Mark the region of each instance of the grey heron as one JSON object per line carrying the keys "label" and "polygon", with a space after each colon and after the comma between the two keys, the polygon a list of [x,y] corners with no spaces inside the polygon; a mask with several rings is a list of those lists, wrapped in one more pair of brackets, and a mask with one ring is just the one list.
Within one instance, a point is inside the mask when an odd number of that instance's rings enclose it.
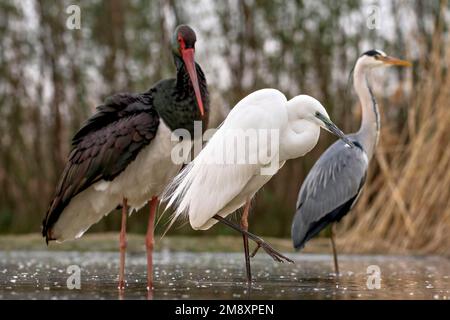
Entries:
{"label": "grey heron", "polygon": [[[349,148],[343,140],[338,140],[325,151],[311,169],[301,187],[296,206],[296,211],[292,225],[292,234],[293,244],[296,249],[302,249],[306,242],[316,235],[327,226],[339,221],[350,211],[357,201],[365,182],[369,163],[377,146],[380,130],[380,119],[379,110],[368,77],[371,70],[376,67],[393,65],[402,66],[411,66],[409,62],[388,56],[380,50],[370,50],[361,55],[355,64],[353,76],[354,87],[360,101],[362,109],[362,122],[358,132],[347,135],[348,139],[353,142],[356,148]],[[339,274],[337,255],[333,232],[333,225],[331,225],[330,237],[333,253],[336,274]]]}

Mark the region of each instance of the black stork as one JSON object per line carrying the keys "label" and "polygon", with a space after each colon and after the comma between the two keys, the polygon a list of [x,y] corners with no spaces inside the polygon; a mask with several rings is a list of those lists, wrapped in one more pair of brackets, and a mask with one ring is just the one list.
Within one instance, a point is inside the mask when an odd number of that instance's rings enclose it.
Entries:
{"label": "black stork", "polygon": [[[145,93],[121,93],[108,97],[103,104],[97,107],[95,114],[88,119],[72,139],[72,149],[53,198],[43,221],[42,233],[47,242],[51,240],[62,241],[81,237],[86,230],[117,207],[122,205],[122,219],[120,235],[120,256],[119,289],[125,289],[124,273],[126,245],[126,221],[129,210],[138,210],[148,202],[150,209],[146,238],[147,258],[147,290],[153,289],[153,262],[152,257],[154,238],[153,232],[155,215],[160,195],[168,183],[181,169],[181,164],[176,164],[171,158],[171,151],[175,142],[171,141],[171,133],[176,129],[182,128],[188,130],[193,137],[194,121],[202,121],[204,129],[207,125],[209,110],[209,100],[206,80],[203,71],[194,59],[196,36],[194,31],[187,25],[180,25],[176,29],[172,38],[172,46],[173,56],[177,71],[176,79],[161,80]],[[186,139],[182,143],[192,143]]]}

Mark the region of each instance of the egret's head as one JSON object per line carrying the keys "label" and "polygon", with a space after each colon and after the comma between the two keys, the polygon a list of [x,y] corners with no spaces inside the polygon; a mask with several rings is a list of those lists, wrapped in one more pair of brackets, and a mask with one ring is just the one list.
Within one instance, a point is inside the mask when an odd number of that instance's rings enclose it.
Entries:
{"label": "egret's head", "polygon": [[188,73],[194,89],[198,106],[202,117],[204,114],[204,110],[203,103],[201,97],[196,69],[194,56],[195,54],[195,49],[196,35],[193,29],[186,25],[181,25],[176,28],[172,37],[171,45],[172,49],[174,55],[182,59]]}
{"label": "egret's head", "polygon": [[326,110],[320,102],[314,98],[310,96],[306,95],[300,95],[295,97],[289,101],[295,108],[297,117],[311,122],[319,126],[333,134],[337,136],[353,148],[354,145],[344,134],[331,120]]}
{"label": "egret's head", "polygon": [[376,49],[367,51],[360,56],[356,64],[364,67],[371,68],[383,66],[390,66],[394,65],[407,67],[412,66],[410,62],[389,56],[381,50],[374,50]]}

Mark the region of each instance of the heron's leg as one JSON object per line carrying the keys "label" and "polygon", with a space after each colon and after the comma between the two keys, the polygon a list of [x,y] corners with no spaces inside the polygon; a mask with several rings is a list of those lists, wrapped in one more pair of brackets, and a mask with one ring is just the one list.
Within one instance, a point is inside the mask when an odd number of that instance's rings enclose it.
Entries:
{"label": "heron's leg", "polygon": [[[247,282],[249,285],[252,281],[251,270],[250,262],[249,249],[249,245],[248,238],[247,234],[244,233],[242,234],[243,238],[244,250],[246,267],[247,277]],[[240,224],[241,224],[241,228],[246,231],[248,231],[248,218],[251,200],[248,198],[245,205]]]}
{"label": "heron's leg", "polygon": [[154,236],[154,224],[157,206],[158,204],[158,197],[153,197],[149,202],[150,211],[148,224],[146,238],[147,260],[147,290],[153,290],[153,258]]}
{"label": "heron's leg", "polygon": [[122,291],[125,287],[124,277],[125,263],[125,257],[127,245],[126,232],[126,223],[128,211],[127,199],[123,197],[121,229],[119,241],[120,255],[119,278],[119,282],[118,289]]}
{"label": "heron's leg", "polygon": [[333,253],[334,262],[335,272],[338,277],[339,274],[339,269],[337,253],[334,237],[335,231],[334,233],[335,224],[333,223],[330,229],[330,237]]}
{"label": "heron's leg", "polygon": [[243,229],[238,225],[218,215],[214,215],[213,218],[223,223],[233,229],[241,233],[242,234],[246,234],[249,239],[255,242],[257,246],[265,250],[268,255],[272,257],[275,261],[280,262],[285,262],[285,261],[293,263],[295,262],[293,261],[277,251],[270,246],[269,244],[259,237]]}

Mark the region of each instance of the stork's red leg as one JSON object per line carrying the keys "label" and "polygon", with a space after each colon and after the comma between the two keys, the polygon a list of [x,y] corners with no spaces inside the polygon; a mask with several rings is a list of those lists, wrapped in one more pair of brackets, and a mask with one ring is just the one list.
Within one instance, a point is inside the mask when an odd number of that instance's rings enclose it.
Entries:
{"label": "stork's red leg", "polygon": [[126,223],[128,211],[127,200],[126,198],[123,198],[122,213],[121,229],[119,242],[120,254],[119,278],[119,284],[118,286],[119,290],[123,290],[125,287],[124,277],[125,263],[125,257],[127,244],[126,233]]}
{"label": "stork's red leg", "polygon": [[[247,234],[243,233],[242,235],[243,239],[244,249],[246,268],[247,280],[248,285],[252,282],[251,269],[250,263],[249,248],[249,243]],[[250,199],[247,199],[241,219],[241,228],[246,231],[248,231],[248,219],[250,204]]]}
{"label": "stork's red leg", "polygon": [[148,224],[146,238],[147,260],[147,289],[152,291],[153,287],[153,259],[154,235],[154,224],[157,206],[158,204],[158,198],[153,196],[149,203],[150,211]]}

